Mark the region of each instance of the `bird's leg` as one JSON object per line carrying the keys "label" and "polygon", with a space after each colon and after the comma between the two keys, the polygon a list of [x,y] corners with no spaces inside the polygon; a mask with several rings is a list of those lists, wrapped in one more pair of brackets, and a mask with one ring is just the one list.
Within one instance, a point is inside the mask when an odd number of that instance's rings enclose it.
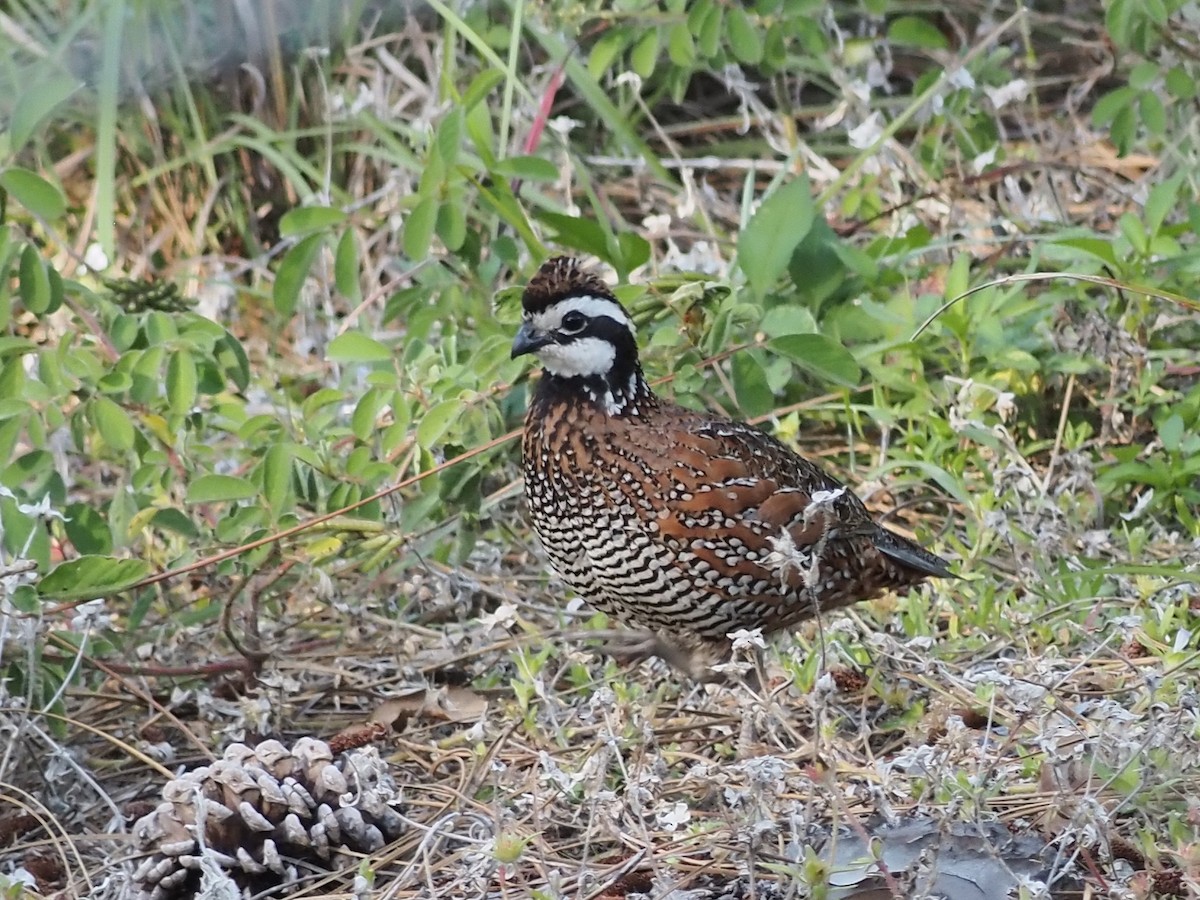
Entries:
{"label": "bird's leg", "polygon": [[690,679],[701,682],[721,682],[727,680],[723,674],[712,669],[712,664],[724,658],[714,651],[714,642],[701,642],[673,639],[658,632],[635,630],[614,630],[596,633],[592,636],[602,638],[601,651],[621,661],[634,662],[654,657],[659,658]]}

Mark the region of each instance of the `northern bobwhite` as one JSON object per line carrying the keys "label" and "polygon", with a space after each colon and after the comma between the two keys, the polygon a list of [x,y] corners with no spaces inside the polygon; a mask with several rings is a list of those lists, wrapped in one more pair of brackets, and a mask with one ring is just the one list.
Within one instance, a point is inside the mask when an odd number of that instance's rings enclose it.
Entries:
{"label": "northern bobwhite", "polygon": [[565,582],[594,607],[655,637],[652,651],[690,672],[700,644],[728,644],[727,634],[738,629],[782,630],[801,619],[948,573],[946,561],[875,522],[860,500],[838,481],[766,433],[745,424],[680,407],[656,396],[642,376],[633,322],[606,284],[572,258],[558,257],[545,262],[523,292],[523,322],[512,344],[512,357],[534,353],[545,367],[524,421],[523,460],[527,502],[535,528],[554,567]]}

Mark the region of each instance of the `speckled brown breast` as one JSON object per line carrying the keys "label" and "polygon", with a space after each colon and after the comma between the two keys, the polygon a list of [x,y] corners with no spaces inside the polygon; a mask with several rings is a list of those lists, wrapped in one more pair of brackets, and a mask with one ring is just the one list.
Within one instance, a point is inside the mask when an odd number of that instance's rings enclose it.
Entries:
{"label": "speckled brown breast", "polygon": [[556,571],[588,603],[626,623],[649,629],[688,632],[702,638],[720,638],[741,627],[775,631],[816,613],[866,599],[884,589],[917,583],[929,574],[906,567],[878,549],[880,539],[909,543],[874,523],[859,500],[835,480],[763,432],[735,422],[712,420],[649,396],[632,415],[608,416],[593,404],[535,399],[527,418],[523,447],[527,498],[535,528]]}

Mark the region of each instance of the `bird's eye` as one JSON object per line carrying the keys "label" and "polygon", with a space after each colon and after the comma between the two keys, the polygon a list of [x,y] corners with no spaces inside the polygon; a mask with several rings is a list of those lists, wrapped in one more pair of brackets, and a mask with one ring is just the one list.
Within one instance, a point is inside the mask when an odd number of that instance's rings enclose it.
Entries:
{"label": "bird's eye", "polygon": [[564,315],[560,329],[561,332],[567,334],[575,334],[580,332],[587,326],[587,317],[582,313],[576,310],[571,310]]}

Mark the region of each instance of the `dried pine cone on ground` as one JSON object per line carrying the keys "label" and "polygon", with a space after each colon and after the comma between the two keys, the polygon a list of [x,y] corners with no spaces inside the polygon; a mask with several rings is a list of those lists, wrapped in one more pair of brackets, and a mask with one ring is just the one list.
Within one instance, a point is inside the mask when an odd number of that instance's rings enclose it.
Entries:
{"label": "dried pine cone on ground", "polygon": [[244,891],[258,892],[297,882],[300,873],[335,869],[351,860],[338,858],[345,852],[374,852],[403,833],[404,820],[397,810],[400,792],[385,764],[371,747],[344,753],[337,761],[327,743],[302,737],[290,750],[277,740],[265,741],[252,748],[241,743],[228,746],[222,759],[180,775],[163,788],[163,800],[153,812],[136,821],[133,831],[138,847],[150,854],[138,867],[133,877],[148,900],[168,900],[195,895],[202,873],[227,875]]}

